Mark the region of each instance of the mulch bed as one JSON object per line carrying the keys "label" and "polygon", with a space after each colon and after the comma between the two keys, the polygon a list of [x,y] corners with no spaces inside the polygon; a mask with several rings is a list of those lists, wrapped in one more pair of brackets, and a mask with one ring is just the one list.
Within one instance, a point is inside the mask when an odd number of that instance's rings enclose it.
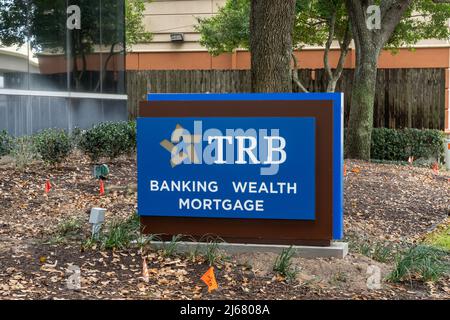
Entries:
{"label": "mulch bed", "polygon": [[[201,257],[194,258],[179,256],[164,258],[159,252],[151,251],[146,254],[151,280],[146,284],[142,279],[142,258],[137,248],[120,251],[82,250],[79,241],[51,245],[41,243],[52,237],[58,224],[72,217],[84,217],[88,233],[87,223],[90,207],[102,207],[107,209],[107,220],[129,217],[136,209],[136,194],[131,186],[136,184],[136,167],[134,158],[123,158],[109,164],[112,176],[106,183],[107,195],[99,196],[99,184],[92,176],[92,166],[86,158],[79,155],[73,157],[59,168],[47,168],[43,163],[37,163],[21,173],[8,164],[0,166],[0,299],[68,299],[72,298],[93,299],[103,298],[126,299],[306,299],[340,298],[347,299],[397,299],[450,298],[450,293],[444,282],[436,286],[417,284],[384,285],[382,290],[373,291],[356,289],[344,284],[316,285],[301,281],[287,282],[272,274],[261,275],[232,258],[215,268],[220,289],[210,294],[199,279],[209,266]],[[379,164],[357,161],[346,161],[347,173],[345,180],[345,234],[375,241],[404,242],[415,242],[447,217],[450,204],[450,172],[441,172],[436,175],[431,169],[406,166]],[[77,292],[66,288],[67,268],[71,264],[81,267],[82,277],[82,289]],[[343,262],[354,265],[368,258],[352,254]],[[51,181],[53,187],[49,194],[43,193],[46,180]],[[300,264],[315,263],[301,260]]]}
{"label": "mulch bed", "polygon": [[345,180],[345,226],[346,233],[353,233],[373,239],[395,241],[413,241],[442,222],[448,217],[450,208],[450,173],[446,171],[435,174],[431,169],[418,167],[387,164],[379,164],[356,161],[346,161],[347,173]]}

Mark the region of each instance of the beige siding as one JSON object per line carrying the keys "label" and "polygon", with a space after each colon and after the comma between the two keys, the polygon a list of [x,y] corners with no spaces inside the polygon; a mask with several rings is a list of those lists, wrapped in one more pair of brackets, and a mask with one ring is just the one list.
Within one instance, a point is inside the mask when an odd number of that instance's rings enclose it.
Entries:
{"label": "beige siding", "polygon": [[211,16],[211,14],[203,14],[187,15],[183,15],[149,15],[145,17],[144,21],[147,28],[156,35],[161,34],[169,34],[172,32],[195,32],[194,27],[197,23],[196,17],[201,18],[206,18]]}
{"label": "beige siding", "polygon": [[[202,18],[209,17],[216,13],[220,7],[224,5],[227,0],[154,0],[146,5],[144,23],[147,30],[153,33],[154,37],[151,43],[137,45],[132,48],[133,52],[150,52],[181,51],[207,51],[199,43],[200,36],[195,31],[194,27],[197,23],[197,18]],[[449,47],[449,41],[431,39],[419,42],[415,47]],[[184,43],[172,43],[170,40],[170,33],[179,32],[184,34]],[[308,47],[304,49],[317,49],[320,47]]]}
{"label": "beige siding", "polygon": [[[152,42],[147,44],[140,44],[133,47],[133,51],[137,52],[142,51],[202,51],[206,50],[199,44],[200,35],[196,32],[194,27],[197,23],[197,18],[204,18],[209,17],[216,13],[219,7],[224,4],[226,0],[154,0],[146,5],[144,23],[148,31],[152,32],[154,36]],[[172,43],[170,40],[170,33],[179,32],[184,33],[185,42],[181,43]]]}

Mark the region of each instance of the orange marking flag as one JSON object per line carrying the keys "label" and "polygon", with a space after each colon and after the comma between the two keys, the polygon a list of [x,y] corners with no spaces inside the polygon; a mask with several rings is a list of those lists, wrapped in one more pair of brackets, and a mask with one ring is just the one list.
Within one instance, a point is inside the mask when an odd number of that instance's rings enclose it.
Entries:
{"label": "orange marking flag", "polygon": [[49,193],[52,187],[52,186],[49,180],[47,180],[45,186],[45,193]]}
{"label": "orange marking flag", "polygon": [[100,195],[104,195],[105,191],[104,183],[103,180],[100,179]]}
{"label": "orange marking flag", "polygon": [[360,168],[356,167],[352,169],[353,174],[354,173],[358,173],[356,174],[360,173],[361,169],[360,171]]}
{"label": "orange marking flag", "polygon": [[214,290],[218,289],[218,285],[214,274],[214,267],[210,267],[206,273],[201,277],[201,279],[208,287],[208,292],[212,292]]}

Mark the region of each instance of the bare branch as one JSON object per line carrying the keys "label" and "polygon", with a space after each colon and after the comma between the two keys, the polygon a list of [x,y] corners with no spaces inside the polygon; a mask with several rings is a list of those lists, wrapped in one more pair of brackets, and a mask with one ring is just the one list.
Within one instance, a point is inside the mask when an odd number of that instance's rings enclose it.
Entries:
{"label": "bare branch", "polygon": [[325,48],[324,57],[324,67],[326,71],[329,80],[330,78],[330,81],[333,77],[332,71],[329,62],[329,53],[334,37],[335,33],[336,17],[337,13],[335,9],[330,18],[328,23],[329,25],[329,30],[328,37]]}
{"label": "bare branch", "polygon": [[301,92],[307,93],[309,92],[303,85],[300,81],[298,77],[298,63],[296,55],[295,57],[295,52],[292,52],[292,58],[294,65],[292,75],[293,80],[296,85],[297,85]]}
{"label": "bare branch", "polygon": [[341,76],[344,66],[345,61],[349,51],[351,42],[352,40],[352,36],[350,24],[348,22],[345,32],[343,41],[340,43],[341,53],[338,64],[334,73],[333,76],[335,79],[339,79]]}
{"label": "bare branch", "polygon": [[385,45],[391,36],[402,17],[407,9],[411,4],[413,0],[405,0],[393,1],[386,0],[381,3],[382,27],[381,31],[379,34],[378,44],[380,49]]}

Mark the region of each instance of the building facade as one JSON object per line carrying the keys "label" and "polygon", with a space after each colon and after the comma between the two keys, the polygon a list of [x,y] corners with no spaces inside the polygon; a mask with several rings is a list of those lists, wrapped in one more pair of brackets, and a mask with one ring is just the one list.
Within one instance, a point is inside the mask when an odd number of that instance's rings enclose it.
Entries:
{"label": "building facade", "polygon": [[[213,57],[199,44],[200,36],[195,30],[195,26],[198,22],[197,18],[209,17],[217,13],[218,9],[225,4],[226,0],[154,0],[146,5],[145,17],[144,21],[147,30],[153,33],[154,37],[151,43],[135,45],[127,56],[127,70],[235,70],[250,69],[250,53],[245,50],[237,50],[232,53]],[[449,98],[450,60],[450,41],[430,39],[418,42],[414,51],[405,48],[399,50],[398,54],[393,54],[389,51],[382,52],[379,61],[379,68],[441,68],[446,70],[446,118],[445,123],[450,134]],[[323,59],[324,49],[320,47],[305,47],[302,51],[296,53],[301,68],[310,69],[323,69]],[[354,68],[356,61],[354,46],[352,46],[345,63],[345,68]],[[335,44],[330,54],[330,62],[332,66],[337,64],[340,52]],[[173,42],[171,35],[178,35]]]}
{"label": "building facade", "polygon": [[87,1],[65,0],[46,1],[40,0],[0,0],[0,130],[6,129],[9,133],[16,136],[32,134],[46,128],[62,128],[70,131],[76,128],[87,128],[98,122],[123,120],[127,119],[125,76],[125,9],[123,0],[95,0]]}
{"label": "building facade", "polygon": [[[127,56],[127,70],[158,70],[233,69],[250,69],[250,56],[247,50],[237,50],[233,53],[221,55],[217,57],[211,57],[205,48],[200,45],[200,35],[196,32],[195,27],[198,23],[198,18],[206,18],[216,14],[219,8],[225,4],[227,0],[153,0],[146,4],[144,22],[147,30],[153,33],[153,40],[149,43],[133,45],[131,52]],[[383,52],[379,61],[380,68],[450,68],[450,41],[430,39],[421,41],[415,46],[415,52],[403,48],[395,55],[388,51]],[[310,46],[297,53],[302,68],[308,68],[312,69],[323,68],[323,47]],[[348,57],[344,67],[349,68],[355,67],[355,53],[353,47]],[[331,53],[330,64],[336,64],[339,58],[339,46],[335,45]],[[181,35],[181,38],[172,39],[170,35]]]}

